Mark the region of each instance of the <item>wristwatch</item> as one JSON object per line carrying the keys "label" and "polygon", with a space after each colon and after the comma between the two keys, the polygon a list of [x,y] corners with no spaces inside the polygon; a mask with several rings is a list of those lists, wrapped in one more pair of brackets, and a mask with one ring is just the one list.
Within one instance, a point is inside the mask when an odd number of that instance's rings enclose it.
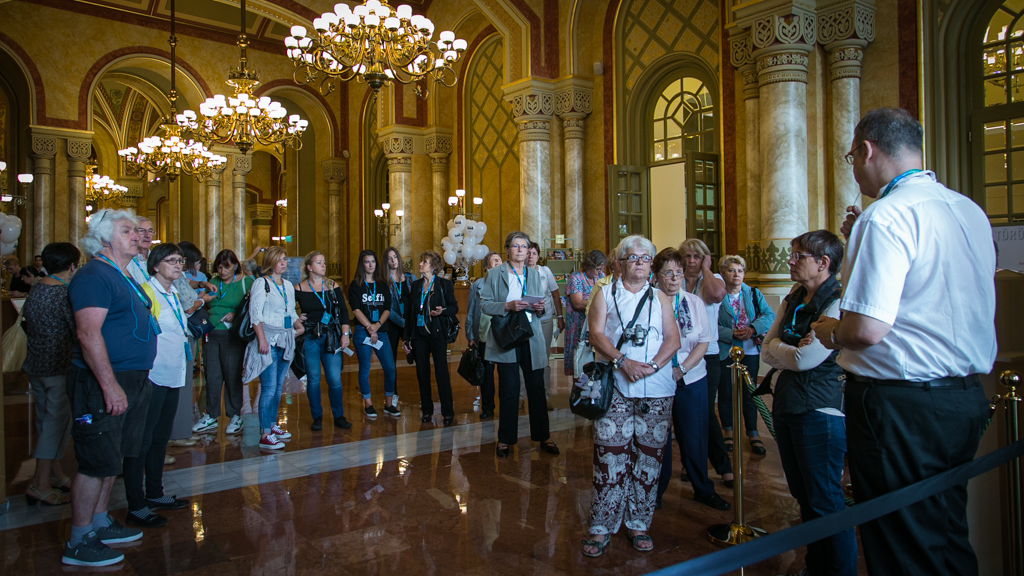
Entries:
{"label": "wristwatch", "polygon": [[656,372],[660,370],[660,368],[658,364],[655,362],[653,361],[648,364],[656,371],[654,372]]}
{"label": "wristwatch", "polygon": [[681,364],[680,363],[679,368],[684,376],[688,373],[688,369],[683,365]]}

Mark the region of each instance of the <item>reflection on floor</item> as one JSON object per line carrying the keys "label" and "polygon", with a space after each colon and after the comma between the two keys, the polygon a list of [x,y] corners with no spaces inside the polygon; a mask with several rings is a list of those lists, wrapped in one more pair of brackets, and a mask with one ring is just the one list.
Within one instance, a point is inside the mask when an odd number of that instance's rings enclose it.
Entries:
{"label": "reflection on floor", "polygon": [[[349,431],[333,428],[323,384],[324,430],[312,433],[307,398],[295,384],[281,401],[280,422],[294,437],[279,454],[260,453],[255,416],[247,415],[243,435],[226,437],[224,417],[217,435],[203,435],[195,447],[168,450],[178,461],[165,472],[165,493],[191,498],[191,509],[163,513],[171,520],[166,528],[147,530],[143,540],[123,548],[127,561],[114,569],[125,574],[403,574],[589,574],[595,571],[627,575],[642,574],[718,550],[704,537],[707,526],[732,520],[733,512],[720,512],[693,502],[690,485],[674,479],[651,528],[656,550],[648,555],[633,550],[621,531],[600,559],[582,557],[579,542],[585,535],[591,496],[592,443],[590,422],[576,418],[566,409],[569,385],[560,361],[552,361],[551,436],[563,452],[558,456],[543,455],[528,438],[528,415],[520,415],[521,440],[509,460],[495,458],[496,421],[480,422],[475,390],[452,372],[457,418],[451,427],[442,427],[437,407],[434,423],[420,424],[418,391],[412,366],[399,365],[398,385],[402,417],[363,418],[355,374],[345,367],[345,414],[354,425]],[[10,389],[5,397],[6,461],[11,511],[0,519],[4,574],[49,574],[61,571],[60,556],[70,525],[70,507],[28,507],[22,495],[33,474],[34,415],[30,397]],[[762,424],[768,456],[746,458],[745,510],[748,523],[775,532],[798,522],[798,508],[787,490],[776,449]],[[802,567],[803,551],[794,551],[748,567],[744,573],[757,576],[793,572]],[[370,377],[378,412],[383,405],[381,373],[375,370]],[[115,518],[124,518],[124,491],[117,485],[111,504]],[[197,410],[205,409],[204,382],[196,378]],[[715,477],[720,495],[731,501],[733,494]],[[72,449],[63,460],[69,472],[75,469]]]}

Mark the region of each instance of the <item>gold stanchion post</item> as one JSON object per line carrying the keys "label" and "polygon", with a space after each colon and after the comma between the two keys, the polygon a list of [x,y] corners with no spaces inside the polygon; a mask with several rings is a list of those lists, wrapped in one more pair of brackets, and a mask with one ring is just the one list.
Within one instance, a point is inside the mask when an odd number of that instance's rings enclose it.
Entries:
{"label": "gold stanchion post", "polygon": [[[709,541],[719,546],[725,547],[739,544],[767,534],[765,530],[744,524],[743,505],[743,444],[737,436],[733,452],[734,492],[734,522],[727,524],[720,524],[709,527],[707,533]],[[741,362],[744,357],[744,353],[741,347],[733,347],[730,352],[733,386],[733,420],[737,430],[741,427],[742,419],[743,389],[750,377],[745,366]]]}
{"label": "gold stanchion post", "polygon": [[[1010,517],[1010,532],[1007,539],[1011,546],[1010,557],[1012,564],[1006,573],[1015,574],[1024,574],[1024,532],[1022,532],[1022,497],[1021,474],[1021,458],[1016,458],[1006,464],[1006,468]],[[1021,374],[1011,369],[1001,373],[999,378],[1006,391],[1003,395],[994,397],[990,405],[993,410],[999,402],[1003,403],[1005,422],[1005,434],[1006,446],[1021,440],[1018,415],[1018,403],[1023,400],[1018,390],[1022,382]]]}

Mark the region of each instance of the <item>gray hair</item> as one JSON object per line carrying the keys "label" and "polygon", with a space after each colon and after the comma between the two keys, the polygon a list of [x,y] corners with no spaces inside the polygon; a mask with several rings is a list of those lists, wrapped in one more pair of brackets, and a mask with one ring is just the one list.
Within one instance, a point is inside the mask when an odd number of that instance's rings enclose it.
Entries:
{"label": "gray hair", "polygon": [[871,141],[881,152],[892,158],[901,158],[905,152],[920,156],[923,145],[923,130],[921,124],[910,113],[903,109],[883,107],[869,110],[855,127],[854,136],[854,142],[858,145],[865,141]]}
{"label": "gray hair", "polygon": [[614,260],[620,260],[626,257],[626,253],[632,248],[635,252],[643,251],[653,259],[656,254],[656,247],[652,242],[643,236],[639,235],[631,235],[624,238],[613,251]]}
{"label": "gray hair", "polygon": [[94,257],[104,249],[105,245],[109,245],[113,239],[115,232],[115,223],[124,220],[128,220],[135,226],[139,220],[132,209],[121,210],[103,209],[90,217],[88,224],[88,230],[85,236],[80,240],[80,247],[88,259]]}
{"label": "gray hair", "polygon": [[504,247],[506,251],[509,249],[513,241],[517,238],[521,238],[525,240],[527,244],[531,243],[529,236],[524,232],[516,230],[508,233],[505,240]]}

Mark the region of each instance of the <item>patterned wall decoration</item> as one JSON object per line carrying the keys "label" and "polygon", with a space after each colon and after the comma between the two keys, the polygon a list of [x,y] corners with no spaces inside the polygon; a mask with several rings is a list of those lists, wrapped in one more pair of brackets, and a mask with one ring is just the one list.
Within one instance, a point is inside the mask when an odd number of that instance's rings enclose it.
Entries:
{"label": "patterned wall decoration", "polygon": [[[468,102],[465,129],[467,158],[466,188],[469,195],[484,197],[484,219],[489,228],[486,241],[493,247],[497,238],[519,226],[519,160],[517,146],[517,127],[513,120],[511,107],[503,100],[503,41],[499,35],[493,35],[475,53],[464,90]],[[491,235],[491,229],[499,233]]]}
{"label": "patterned wall decoration", "polygon": [[622,74],[625,102],[629,101],[630,94],[641,75],[653,61],[670,52],[685,52],[697,55],[717,72],[719,68],[719,0],[632,0],[621,10],[622,20],[621,36],[623,40],[622,57]]}
{"label": "patterned wall decoration", "polygon": [[[104,79],[98,83],[93,95],[92,109],[93,121],[107,131],[118,149],[134,145],[142,139],[158,132],[163,114],[141,92],[118,82]],[[129,175],[122,172],[121,177]]]}

